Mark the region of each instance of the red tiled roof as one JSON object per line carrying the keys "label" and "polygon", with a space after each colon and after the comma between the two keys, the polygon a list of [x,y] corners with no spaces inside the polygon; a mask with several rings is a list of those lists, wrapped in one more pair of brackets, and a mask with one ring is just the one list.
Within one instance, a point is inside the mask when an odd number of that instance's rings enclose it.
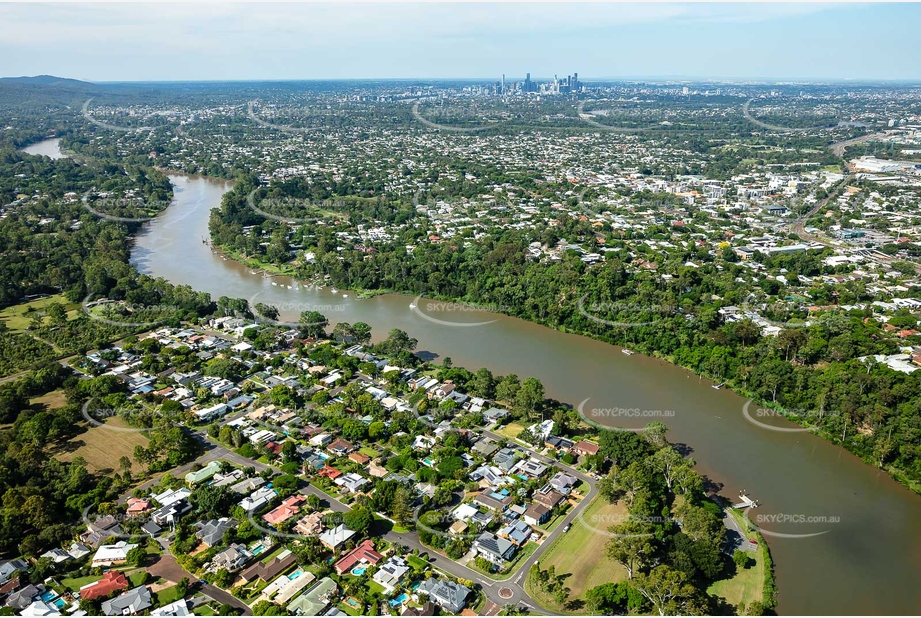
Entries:
{"label": "red tiled roof", "polygon": [[374,549],[373,540],[367,539],[360,544],[353,550],[344,556],[337,562],[335,563],[334,568],[339,575],[350,571],[364,560],[371,564],[377,564],[384,557]]}
{"label": "red tiled roof", "polygon": [[296,515],[302,504],[306,502],[306,497],[302,495],[295,495],[284,500],[283,503],[262,517],[264,520],[271,524],[276,524],[281,523]]}
{"label": "red tiled roof", "polygon": [[123,573],[118,571],[109,571],[104,574],[102,578],[95,583],[80,589],[79,591],[81,599],[92,600],[98,598],[107,596],[112,593],[118,591],[129,589],[129,581]]}

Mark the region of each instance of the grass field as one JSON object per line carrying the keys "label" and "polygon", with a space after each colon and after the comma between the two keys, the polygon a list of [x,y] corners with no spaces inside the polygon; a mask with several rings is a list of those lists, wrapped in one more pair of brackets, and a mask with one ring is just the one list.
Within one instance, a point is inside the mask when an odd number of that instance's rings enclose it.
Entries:
{"label": "grass field", "polygon": [[[70,461],[79,456],[85,459],[89,468],[95,472],[118,471],[119,467],[119,460],[123,455],[132,460],[132,472],[141,471],[141,467],[133,459],[133,452],[136,445],[148,446],[148,439],[141,432],[133,431],[112,431],[105,427],[93,426],[83,433],[76,436],[62,446],[55,449],[51,454],[56,458],[62,461]],[[106,420],[106,425],[125,428],[130,426],[122,419],[115,416]]]}
{"label": "grass field", "polygon": [[[605,530],[627,512],[624,504],[608,504],[602,497],[596,496],[581,515],[575,519],[570,530],[557,539],[552,546],[541,555],[539,562],[543,570],[553,564],[558,575],[567,574],[564,584],[571,589],[570,600],[584,599],[584,593],[591,588],[606,583],[615,583],[626,579],[626,569],[604,555],[604,547],[609,537],[588,527],[582,520],[599,530]],[[551,612],[564,614],[573,613],[557,604],[547,595],[531,586],[529,581],[526,585],[526,592]]]}
{"label": "grass field", "polygon": [[[745,552],[755,559],[755,564],[747,569],[737,569],[736,573],[732,578],[715,582],[708,588],[708,593],[721,597],[734,606],[738,606],[741,601],[747,605],[753,602],[762,600],[764,575],[764,560],[762,555],[763,549],[759,546],[755,552]],[[757,540],[756,535],[749,531],[746,523],[730,510],[731,515],[738,521],[742,530],[746,531],[746,537],[750,540]]]}
{"label": "grass field", "polygon": [[63,389],[56,390],[36,398],[30,400],[30,405],[44,405],[48,410],[52,410],[63,407],[66,403],[66,395]]}
{"label": "grass field", "polygon": [[30,324],[32,315],[36,312],[42,313],[47,306],[55,302],[62,304],[67,311],[67,319],[73,319],[81,309],[79,303],[72,303],[65,298],[62,293],[25,303],[8,307],[0,311],[0,321],[4,322],[11,331],[24,331]]}
{"label": "grass field", "polygon": [[495,429],[495,433],[503,436],[513,441],[525,428],[522,424],[516,422],[512,422]]}
{"label": "grass field", "polygon": [[69,578],[61,580],[61,584],[69,590],[76,591],[82,587],[95,582],[101,579],[101,575],[99,576],[89,576],[78,578]]}
{"label": "grass field", "polygon": [[180,597],[178,593],[178,587],[174,585],[155,593],[156,601],[156,606],[163,606],[177,601]]}

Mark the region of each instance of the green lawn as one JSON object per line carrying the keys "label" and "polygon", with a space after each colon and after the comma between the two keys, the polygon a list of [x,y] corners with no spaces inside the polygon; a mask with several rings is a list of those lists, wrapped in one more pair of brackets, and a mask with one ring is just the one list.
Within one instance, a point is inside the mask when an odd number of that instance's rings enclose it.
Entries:
{"label": "green lawn", "polygon": [[142,585],[142,581],[143,583],[148,574],[145,570],[136,570],[136,571],[128,575],[129,582],[131,583],[132,587],[136,587]]}
{"label": "green lawn", "polygon": [[215,610],[208,605],[202,605],[193,609],[193,615],[199,615],[212,616],[217,615]]}
{"label": "green lawn", "polygon": [[[755,559],[755,564],[747,569],[738,569],[733,577],[715,582],[708,588],[708,593],[721,597],[734,606],[738,606],[741,601],[747,605],[755,601],[761,601],[763,593],[764,569],[765,560],[762,553],[767,550],[759,544],[757,551],[745,553]],[[730,509],[731,515],[736,519],[748,539],[757,541],[756,534],[749,531],[747,522]]]}
{"label": "green lawn", "polygon": [[374,449],[366,446],[367,447],[362,447],[358,449],[358,452],[372,458],[372,459],[378,457],[380,453]]}
{"label": "green lawn", "polygon": [[429,563],[423,559],[415,555],[411,555],[406,558],[407,563],[414,569],[423,570],[428,567]]}
{"label": "green lawn", "polygon": [[159,607],[175,602],[181,598],[178,590],[178,586],[172,586],[154,593],[156,600],[156,605]]}
{"label": "green lawn", "polygon": [[507,438],[513,440],[515,440],[520,433],[525,429],[524,425],[516,422],[512,422],[495,429],[494,432]]}
{"label": "green lawn", "polygon": [[[624,504],[609,504],[601,496],[596,496],[581,515],[575,519],[570,530],[562,535],[541,555],[540,564],[544,570],[553,565],[558,575],[568,574],[563,583],[570,588],[570,599],[584,599],[585,591],[601,584],[618,582],[626,579],[626,571],[622,566],[605,556],[604,547],[610,537],[596,530],[605,530],[620,516],[627,512]],[[572,613],[557,604],[548,595],[532,587],[526,577],[525,591],[552,613]],[[591,528],[584,524],[580,520],[587,522]]]}
{"label": "green lawn", "polygon": [[266,564],[281,553],[286,549],[284,545],[281,545],[275,549],[261,560],[262,563]]}
{"label": "green lawn", "polygon": [[384,587],[378,583],[370,579],[369,579],[367,583],[367,587],[371,593],[384,593],[385,591]]}
{"label": "green lawn", "polygon": [[[0,313],[0,322],[4,322],[10,331],[24,331],[30,324],[32,315],[43,312],[49,305],[55,302],[62,304],[67,311],[67,320],[73,319],[81,309],[79,303],[70,303],[62,293],[25,303],[4,308]],[[34,311],[29,311],[30,307]]]}
{"label": "green lawn", "polygon": [[73,578],[68,578],[61,581],[61,584],[70,590],[75,591],[82,587],[95,582],[101,579],[101,576],[85,576],[87,577]]}

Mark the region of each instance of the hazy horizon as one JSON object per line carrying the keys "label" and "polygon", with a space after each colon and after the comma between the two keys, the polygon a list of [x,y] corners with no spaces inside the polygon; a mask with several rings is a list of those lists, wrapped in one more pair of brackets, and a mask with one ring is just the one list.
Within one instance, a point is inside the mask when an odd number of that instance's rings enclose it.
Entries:
{"label": "hazy horizon", "polygon": [[921,51],[914,41],[921,7],[911,4],[472,4],[227,4],[151,5],[141,4],[0,4],[0,16],[8,26],[0,48],[0,74],[11,76],[51,75],[96,82],[282,81],[404,79],[408,80],[523,78],[529,71],[535,80],[578,72],[583,81],[639,80],[839,82],[921,81]]}

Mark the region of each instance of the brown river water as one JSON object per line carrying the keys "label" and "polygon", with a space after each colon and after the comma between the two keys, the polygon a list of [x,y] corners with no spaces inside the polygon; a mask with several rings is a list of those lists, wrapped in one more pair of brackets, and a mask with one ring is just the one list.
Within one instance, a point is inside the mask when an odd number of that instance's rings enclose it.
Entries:
{"label": "brown river water", "polygon": [[[688,371],[639,354],[623,355],[621,348],[494,313],[467,310],[422,300],[397,294],[357,300],[349,291],[316,290],[286,277],[266,277],[241,264],[215,254],[207,244],[209,212],[231,185],[211,179],[171,176],[176,191],[173,205],[139,232],[130,260],[140,271],[219,296],[244,298],[279,307],[283,319],[296,320],[301,311],[315,309],[326,315],[330,323],[364,321],[372,326],[375,339],[383,338],[391,328],[400,328],[419,340],[417,350],[437,359],[450,357],[455,365],[540,378],[549,396],[573,404],[607,425],[637,428],[654,419],[668,424],[670,441],[686,445],[702,473],[721,486],[720,494],[734,500],[743,488],[762,505],[748,514],[763,531],[775,562],[780,614],[921,614],[921,529],[921,499],[872,466],[809,432],[774,431],[749,420],[743,412],[746,400],[724,389],[717,390]],[[797,427],[784,420],[758,417],[756,404],[751,404],[748,417],[782,430]]]}

